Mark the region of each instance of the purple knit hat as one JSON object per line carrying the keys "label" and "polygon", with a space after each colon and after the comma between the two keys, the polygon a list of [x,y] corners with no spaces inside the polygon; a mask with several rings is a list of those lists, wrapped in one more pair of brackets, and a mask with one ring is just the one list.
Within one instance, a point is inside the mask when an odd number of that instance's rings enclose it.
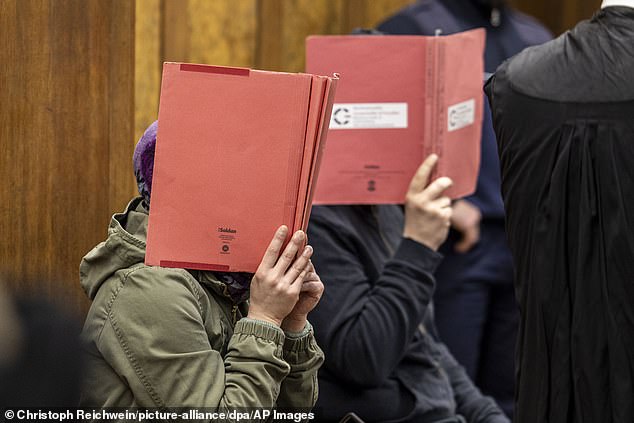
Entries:
{"label": "purple knit hat", "polygon": [[144,198],[144,205],[149,211],[152,182],[155,150],[158,125],[158,121],[155,121],[147,128],[137,144],[134,152],[133,159],[134,172],[137,182],[139,194]]}

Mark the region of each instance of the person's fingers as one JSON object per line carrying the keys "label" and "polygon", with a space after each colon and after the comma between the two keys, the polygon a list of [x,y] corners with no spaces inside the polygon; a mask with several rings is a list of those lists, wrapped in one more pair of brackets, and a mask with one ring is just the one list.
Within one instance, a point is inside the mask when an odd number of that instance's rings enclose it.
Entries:
{"label": "person's fingers", "polygon": [[443,193],[447,189],[452,186],[453,182],[450,178],[446,177],[440,177],[431,183],[420,195],[429,201],[438,199]]}
{"label": "person's fingers", "polygon": [[460,240],[460,241],[456,243],[454,248],[457,253],[463,254],[467,252],[471,249],[472,245],[472,244],[469,239],[464,238]]}
{"label": "person's fingers", "polygon": [[453,213],[453,209],[450,207],[440,208],[440,214],[442,218],[446,220],[446,222],[447,226],[451,226],[451,220]]}
{"label": "person's fingers", "polygon": [[322,282],[318,280],[314,280],[312,281],[304,282],[301,288],[301,292],[307,294],[319,294],[323,291],[324,287]]}
{"label": "person's fingers", "polygon": [[464,232],[461,240],[455,244],[455,250],[459,253],[465,253],[472,249],[479,240],[479,230],[476,228],[470,228]]}
{"label": "person's fingers", "polygon": [[303,243],[305,238],[305,234],[301,231],[297,231],[292,237],[290,241],[282,253],[279,257],[276,264],[274,268],[279,274],[284,274],[288,268],[295,258],[297,252]]}
{"label": "person's fingers", "polygon": [[291,283],[289,287],[289,294],[299,296],[303,286],[303,281],[306,276],[309,272],[307,267],[303,269]]}
{"label": "person's fingers", "polygon": [[[287,284],[293,284],[303,271],[304,276],[309,272],[308,265],[311,255],[312,257],[313,250],[311,246],[306,246],[297,258],[295,252],[294,260],[290,266],[286,266],[287,268],[284,275],[284,279]],[[284,272],[283,268],[280,268],[279,271]],[[286,254],[286,250],[285,252],[282,257]]]}
{"label": "person's fingers", "polygon": [[305,284],[307,282],[316,280],[319,281],[321,280],[317,273],[313,270],[310,269],[310,265],[308,268],[308,272],[304,279]]}
{"label": "person's fingers", "polygon": [[420,166],[417,171],[410,183],[408,191],[408,195],[414,195],[420,193],[427,185],[429,181],[432,172],[438,160],[438,155],[433,154],[428,156]]}
{"label": "person's fingers", "polygon": [[432,201],[431,204],[434,207],[442,208],[451,207],[451,203],[452,203],[450,198],[445,196],[444,196]]}
{"label": "person's fingers", "polygon": [[278,259],[280,251],[288,235],[288,229],[285,225],[281,225],[276,231],[266,251],[260,264],[260,268],[264,267],[266,268],[270,268],[274,267]]}
{"label": "person's fingers", "polygon": [[301,256],[296,259],[295,261],[287,271],[284,277],[289,284],[293,284],[297,283],[301,284],[308,276],[311,272],[310,267],[310,258],[313,254],[313,250],[311,246],[307,245],[303,250]]}

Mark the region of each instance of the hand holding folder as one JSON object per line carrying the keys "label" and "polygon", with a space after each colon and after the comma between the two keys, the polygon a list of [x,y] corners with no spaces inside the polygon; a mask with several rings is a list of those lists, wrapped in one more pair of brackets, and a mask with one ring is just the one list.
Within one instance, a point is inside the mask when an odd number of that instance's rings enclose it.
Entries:
{"label": "hand holding folder", "polygon": [[444,193],[454,184],[452,180],[446,177],[441,177],[430,183],[431,177],[438,162],[438,156],[432,153],[421,165],[410,183],[405,199],[405,215],[403,236],[414,240],[436,251],[447,237],[451,221],[452,212],[451,201]]}
{"label": "hand holding folder", "polygon": [[[310,260],[313,251],[310,246],[302,247],[305,242],[306,236],[304,232],[297,230],[284,250],[282,248],[287,238],[288,230],[287,226],[281,226],[276,232],[264,255],[251,283],[250,290],[250,304],[248,317],[258,320],[267,321],[278,326],[285,326],[284,330],[299,332],[304,328],[306,317],[313,307],[298,307],[298,298],[304,289],[305,280],[312,268]],[[317,301],[324,289],[322,284]],[[294,312],[297,308],[303,309],[298,313]],[[300,323],[297,325],[291,324],[296,320]],[[310,286],[311,282],[306,280],[306,285]]]}
{"label": "hand holding folder", "polygon": [[314,187],[312,182],[317,176],[331,110],[336,78],[312,75],[269,72],[237,68],[175,63],[165,63],[162,83],[151,207],[145,264],[206,270],[255,272],[273,233],[282,224],[294,232],[307,226]]}

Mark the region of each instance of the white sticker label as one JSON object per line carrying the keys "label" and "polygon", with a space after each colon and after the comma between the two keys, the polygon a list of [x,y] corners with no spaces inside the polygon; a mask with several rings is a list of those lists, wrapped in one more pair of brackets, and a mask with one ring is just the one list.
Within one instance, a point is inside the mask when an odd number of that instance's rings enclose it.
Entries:
{"label": "white sticker label", "polygon": [[448,132],[455,131],[473,124],[475,121],[475,98],[467,101],[448,107]]}
{"label": "white sticker label", "polygon": [[334,104],[331,118],[330,129],[358,129],[381,128],[408,128],[408,110],[407,103],[350,103],[344,104]]}

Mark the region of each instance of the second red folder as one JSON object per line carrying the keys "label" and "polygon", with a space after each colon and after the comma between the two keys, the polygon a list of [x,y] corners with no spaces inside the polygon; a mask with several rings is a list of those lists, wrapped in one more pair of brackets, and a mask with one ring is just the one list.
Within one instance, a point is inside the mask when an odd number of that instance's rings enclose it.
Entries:
{"label": "second red folder", "polygon": [[450,176],[455,184],[446,193],[454,199],[471,194],[475,189],[479,167],[483,104],[482,78],[484,70],[483,59],[485,32],[479,29],[453,35],[434,37],[373,35],[313,36],[306,39],[307,71],[313,73],[341,73],[330,125],[329,138],[315,196],[315,204],[373,204],[402,203],[410,181],[416,170],[428,154],[437,153],[440,159],[434,176]]}

